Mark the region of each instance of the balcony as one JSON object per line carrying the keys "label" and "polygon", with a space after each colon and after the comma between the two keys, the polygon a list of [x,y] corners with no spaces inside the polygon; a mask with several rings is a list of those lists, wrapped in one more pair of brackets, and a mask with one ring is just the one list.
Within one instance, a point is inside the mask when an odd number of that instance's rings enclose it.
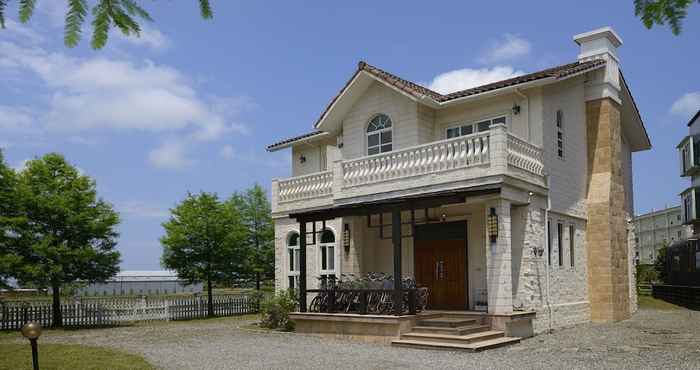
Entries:
{"label": "balcony", "polygon": [[700,139],[695,136],[686,136],[677,147],[679,153],[681,177],[692,176],[700,172],[700,147],[699,149]]}
{"label": "balcony", "polygon": [[683,224],[692,224],[697,223],[700,219],[700,200],[699,196],[700,196],[699,188],[695,187],[692,187],[687,189],[681,193],[681,201],[682,199],[681,208],[682,218]]}
{"label": "balcony", "polygon": [[501,182],[507,176],[545,187],[543,172],[543,154],[541,148],[508,133],[505,124],[493,125],[490,131],[433,142],[386,153],[333,162],[330,170],[281,180],[274,180],[272,188],[273,212],[279,213],[318,208],[338,204],[350,204],[355,202],[409,195]]}

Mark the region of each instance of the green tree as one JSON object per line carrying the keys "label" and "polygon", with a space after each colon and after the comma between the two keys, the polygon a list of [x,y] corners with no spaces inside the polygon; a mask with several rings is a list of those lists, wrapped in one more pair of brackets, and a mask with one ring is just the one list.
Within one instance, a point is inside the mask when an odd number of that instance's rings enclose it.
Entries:
{"label": "green tree", "polygon": [[687,16],[687,12],[690,6],[697,1],[694,0],[634,0],[635,10],[635,15],[641,18],[644,25],[649,29],[655,25],[664,25],[668,23],[674,35],[678,35],[681,33],[683,20]]}
{"label": "green tree", "polygon": [[[106,44],[110,28],[116,28],[127,36],[140,36],[141,28],[137,20],[153,21],[150,14],[139,4],[139,0],[98,0],[90,7],[87,0],[65,0],[69,4],[65,18],[64,42],[67,47],[75,47],[81,39],[82,27],[89,12],[91,12],[93,31],[91,45],[94,49],[100,49]],[[23,23],[27,23],[34,13],[35,7],[38,0],[19,0],[19,20]],[[201,16],[205,19],[213,19],[213,14],[209,0],[198,0]],[[0,0],[0,27],[5,28],[5,10],[10,0]]]}
{"label": "green tree", "polygon": [[656,272],[656,276],[661,282],[665,283],[667,278],[667,262],[668,246],[668,242],[664,239],[662,246],[658,251],[654,263],[654,269]]}
{"label": "green tree", "polygon": [[115,229],[119,222],[119,217],[110,204],[97,197],[96,184],[91,178],[82,174],[59,154],[52,153],[30,161],[18,175],[16,191],[16,204],[19,215],[13,223],[11,232],[16,238],[14,252],[19,259],[12,269],[12,275],[22,282],[39,287],[50,287],[53,295],[53,317],[55,326],[62,326],[62,315],[60,305],[60,291],[64,285],[78,282],[102,282],[118,273],[120,254],[115,249],[118,234]]}
{"label": "green tree", "polygon": [[239,208],[246,231],[246,240],[247,249],[250,253],[250,278],[256,282],[256,289],[260,290],[262,280],[274,278],[274,231],[271,216],[271,208],[265,191],[260,185],[256,184],[243,194],[234,194],[232,198],[235,207]]}
{"label": "green tree", "polygon": [[163,247],[162,264],[167,268],[177,271],[179,277],[191,283],[203,282],[206,284],[208,301],[208,316],[214,316],[212,292],[212,283],[229,281],[232,276],[246,269],[246,254],[243,241],[245,233],[238,210],[227,202],[221,202],[216,194],[203,192],[195,195],[190,194],[179,204],[171,210],[171,215],[168,221],[162,224],[166,233],[160,240]]}
{"label": "green tree", "polygon": [[11,276],[12,267],[18,262],[17,256],[13,253],[15,238],[11,231],[12,225],[16,218],[16,206],[15,202],[16,176],[14,171],[5,163],[2,151],[0,149],[0,288],[8,287],[8,280]]}

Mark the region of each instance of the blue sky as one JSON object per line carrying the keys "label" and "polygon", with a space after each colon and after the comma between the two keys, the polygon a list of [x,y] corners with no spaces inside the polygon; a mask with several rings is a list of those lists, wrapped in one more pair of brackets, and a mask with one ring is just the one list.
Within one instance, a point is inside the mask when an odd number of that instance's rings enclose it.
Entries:
{"label": "blue sky", "polygon": [[304,2],[213,1],[215,20],[201,21],[195,0],[145,2],[156,22],[147,24],[141,39],[128,39],[114,33],[105,50],[92,51],[86,39],[74,50],[62,46],[63,0],[40,0],[37,14],[28,25],[18,25],[15,9],[11,5],[7,30],[0,30],[0,143],[10,164],[20,169],[24,160],[56,150],[97,181],[100,196],[113,203],[122,216],[120,248],[123,269],[158,269],[161,250],[158,240],[169,209],[189,191],[215,191],[224,197],[258,182],[268,189],[271,178],[290,176],[289,153],[266,153],[264,148],[268,143],[309,131],[322,110],[352,74],[361,59],[406,78],[446,91],[572,61],[579,51],[571,36],[610,24],[622,37],[621,64],[655,148],[634,155],[635,199],[637,213],[679,202],[677,194],[688,185],[678,174],[675,146],[687,132],[686,124],[692,112],[700,108],[700,47],[700,6],[692,6],[682,36],[673,36],[667,28],[645,29],[633,13],[633,1],[558,2],[555,8],[548,2],[444,2],[439,7],[429,2],[400,2],[366,3]]}

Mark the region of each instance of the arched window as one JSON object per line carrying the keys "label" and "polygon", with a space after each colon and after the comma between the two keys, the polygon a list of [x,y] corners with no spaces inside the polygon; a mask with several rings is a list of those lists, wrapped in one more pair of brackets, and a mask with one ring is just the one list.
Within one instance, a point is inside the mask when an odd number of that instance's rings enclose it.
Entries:
{"label": "arched window", "polygon": [[336,239],[334,233],[330,229],[325,229],[321,234],[320,242],[319,246],[320,250],[320,272],[322,276],[335,275],[336,271],[335,270],[335,243]]}
{"label": "arched window", "polygon": [[367,127],[367,154],[371,155],[388,152],[392,150],[392,121],[386,114],[378,114],[371,119]]}
{"label": "arched window", "polygon": [[298,280],[300,268],[299,251],[299,235],[297,232],[293,232],[287,237],[288,265],[288,287],[291,289],[295,289],[298,285]]}

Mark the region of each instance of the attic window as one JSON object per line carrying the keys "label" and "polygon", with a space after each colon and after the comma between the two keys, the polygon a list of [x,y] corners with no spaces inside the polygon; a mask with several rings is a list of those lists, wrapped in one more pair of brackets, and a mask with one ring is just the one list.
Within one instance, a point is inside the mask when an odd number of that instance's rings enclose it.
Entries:
{"label": "attic window", "polygon": [[564,159],[564,135],[563,118],[563,114],[562,110],[556,110],[556,133],[557,137],[556,142],[556,146],[557,154],[560,159]]}
{"label": "attic window", "polygon": [[392,151],[392,121],[386,114],[378,114],[372,118],[367,127],[367,154],[371,155],[388,152]]}

